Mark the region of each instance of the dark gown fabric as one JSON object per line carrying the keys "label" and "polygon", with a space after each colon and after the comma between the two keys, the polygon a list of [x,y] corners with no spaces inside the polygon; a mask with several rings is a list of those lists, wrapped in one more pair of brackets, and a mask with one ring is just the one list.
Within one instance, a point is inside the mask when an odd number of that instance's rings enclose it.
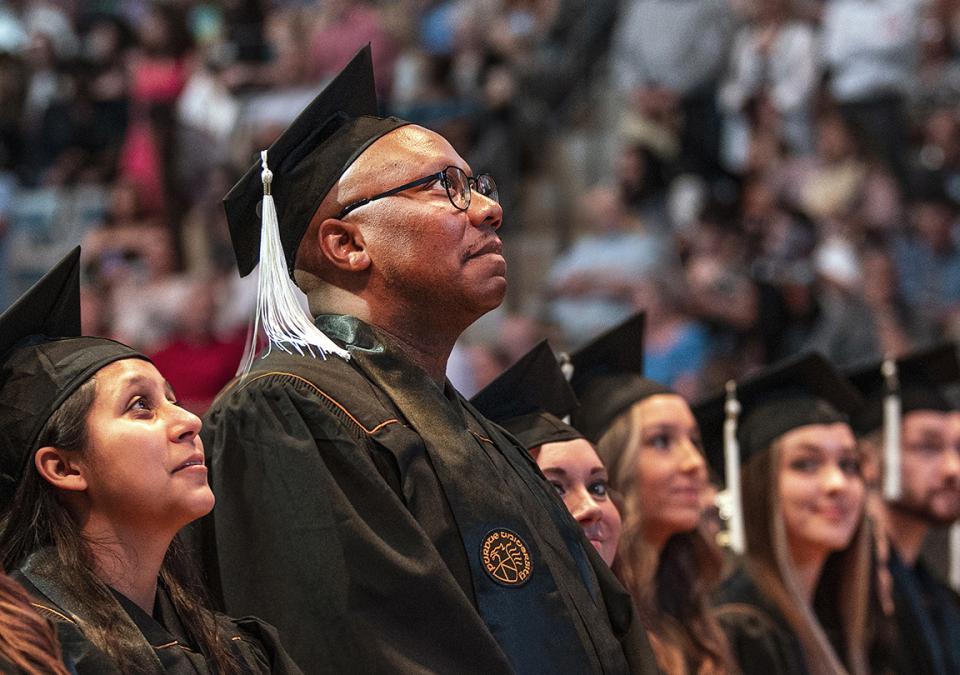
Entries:
{"label": "dark gown fabric", "polygon": [[716,616],[727,637],[734,657],[744,675],[808,675],[801,645],[783,616],[769,601],[764,598],[746,571],[742,567],[724,582],[716,597]]}
{"label": "dark gown fabric", "polygon": [[318,327],[349,350],[350,360],[293,356],[276,350],[257,362],[247,377],[227,388],[206,415],[203,434],[217,507],[202,523],[198,534],[208,576],[229,613],[255,612],[275,624],[295,660],[308,672],[470,673],[644,673],[654,662],[642,631],[635,630],[631,602],[523,448],[503,430],[487,421],[448,384],[442,390],[420,369],[402,357],[377,330],[351,317],[332,315],[317,318]]}
{"label": "dark gown fabric", "polygon": [[[72,591],[69,579],[63,578],[54,552],[50,549],[44,549],[32,555],[11,576],[24,586],[33,599],[34,608],[55,625],[65,662],[79,675],[123,673],[116,662],[85,637],[85,623],[91,614],[88,603]],[[115,591],[115,639],[133,646],[137,662],[129,667],[139,674],[212,675],[215,671],[208,665],[205,658],[191,642],[163,585],[159,583],[153,617],[149,615],[133,602]],[[247,674],[254,675],[272,673],[276,675],[299,675],[301,671],[283,650],[273,628],[253,618],[233,620],[217,614],[218,625],[229,640],[230,648]]]}
{"label": "dark gown fabric", "polygon": [[888,566],[893,584],[894,620],[896,636],[891,642],[889,669],[893,672],[914,675],[943,675],[960,673],[960,597],[931,574],[922,561],[911,567],[905,565],[891,545]]}

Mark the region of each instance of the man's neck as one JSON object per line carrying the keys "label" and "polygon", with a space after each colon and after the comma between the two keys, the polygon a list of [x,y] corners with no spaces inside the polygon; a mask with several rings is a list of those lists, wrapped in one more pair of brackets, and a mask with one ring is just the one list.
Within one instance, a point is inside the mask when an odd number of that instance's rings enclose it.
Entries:
{"label": "man's neck", "polygon": [[925,538],[931,526],[918,515],[894,505],[887,504],[885,509],[886,513],[886,533],[900,558],[909,567],[913,567],[917,562]]}
{"label": "man's neck", "polygon": [[408,359],[421,368],[442,388],[445,382],[447,362],[454,345],[464,328],[451,327],[436,321],[444,312],[432,307],[425,313],[410,307],[374,305],[357,296],[341,292],[331,292],[330,287],[308,295],[311,311],[314,316],[324,313],[347,314],[373,326],[390,337],[394,344]]}
{"label": "man's neck", "polygon": [[417,331],[406,330],[407,326],[386,326],[378,324],[373,324],[381,331],[389,336],[395,345],[404,355],[408,359],[425,371],[432,380],[442,389],[445,383],[447,363],[455,341],[450,341],[442,338],[438,335],[424,335]]}

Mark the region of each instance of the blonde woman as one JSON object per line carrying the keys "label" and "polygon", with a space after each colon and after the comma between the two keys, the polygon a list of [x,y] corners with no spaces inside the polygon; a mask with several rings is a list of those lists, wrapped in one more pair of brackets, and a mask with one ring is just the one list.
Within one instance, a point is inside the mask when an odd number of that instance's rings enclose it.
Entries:
{"label": "blonde woman", "polygon": [[[860,397],[821,357],[811,354],[786,361],[737,386],[737,395],[742,410],[737,427],[746,549],[741,568],[722,585],[717,614],[744,674],[833,675],[868,672],[866,656],[869,570],[868,530],[864,517],[865,490],[857,444],[847,418],[861,405]],[[724,395],[696,409],[712,455],[722,467]]]}
{"label": "blonde woman", "polygon": [[572,384],[582,404],[571,421],[590,440],[597,442],[597,451],[608,472],[610,486],[622,499],[623,532],[614,570],[633,597],[643,618],[661,670],[668,673],[706,673],[729,672],[733,667],[724,635],[710,611],[709,594],[719,579],[722,562],[720,551],[701,530],[702,496],[708,486],[706,462],[701,449],[699,428],[687,402],[668,388],[642,377],[643,316],[636,316],[593,342],[570,358],[573,369]]}

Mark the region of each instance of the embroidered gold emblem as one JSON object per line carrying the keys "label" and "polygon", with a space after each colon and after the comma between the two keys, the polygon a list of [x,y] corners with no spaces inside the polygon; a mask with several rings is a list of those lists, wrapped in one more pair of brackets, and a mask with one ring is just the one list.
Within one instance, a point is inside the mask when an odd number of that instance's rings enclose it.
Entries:
{"label": "embroidered gold emblem", "polygon": [[496,529],[487,534],[481,545],[480,557],[485,570],[494,581],[506,586],[519,586],[524,584],[530,577],[532,573],[532,561],[525,543],[516,533],[506,529]]}

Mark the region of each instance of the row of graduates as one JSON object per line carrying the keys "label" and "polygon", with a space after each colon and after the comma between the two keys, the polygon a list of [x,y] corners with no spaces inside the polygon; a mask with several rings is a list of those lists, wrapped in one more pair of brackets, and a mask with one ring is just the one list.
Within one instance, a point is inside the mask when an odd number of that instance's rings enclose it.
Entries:
{"label": "row of graduates", "polygon": [[[494,182],[471,169],[441,136],[398,119],[378,117],[368,47],[321,93],[269,149],[274,176],[262,158],[227,196],[226,206],[241,275],[260,265],[261,315],[271,344],[219,398],[203,423],[180,407],[163,377],[146,358],[118,342],[80,336],[77,250],[0,317],[0,559],[20,588],[0,610],[0,651],[25,672],[392,672],[575,673],[676,672],[956,672],[956,605],[900,540],[870,534],[864,463],[850,423],[861,414],[862,397],[816,355],[777,365],[693,410],[681,397],[642,377],[642,323],[638,317],[560,364],[543,346],[504,377],[515,382],[465,401],[443,378],[444,359],[424,358],[424,344],[446,354],[464,328],[503,299],[505,270],[497,234],[502,218]],[[957,517],[956,446],[933,418],[948,408],[927,382],[915,404],[908,402],[908,372],[940,382],[956,371],[955,354],[930,369],[901,363],[904,496],[887,510],[891,534],[925,519]],[[747,507],[730,518],[730,542],[745,550],[742,567],[713,592],[723,570],[716,546],[701,528],[708,463]],[[177,533],[200,518],[193,535],[214,600],[207,602]],[[918,458],[951,468],[913,495],[907,467]],[[562,378],[549,385],[525,371],[532,364],[567,372],[580,403],[576,409]],[[315,311],[312,323],[289,297],[289,276],[298,278]],[[612,510],[607,483],[621,496],[621,511]],[[212,607],[269,620],[226,618]],[[875,623],[872,601],[894,620]],[[916,414],[929,418],[914,439]],[[320,330],[320,342],[296,341]]]}
{"label": "row of graduates", "polygon": [[[942,389],[960,380],[956,346],[948,344],[892,362],[897,381],[877,363],[845,378],[815,353],[790,359],[731,385],[727,392],[695,405],[642,375],[643,315],[615,328],[575,354],[560,358],[543,342],[470,401],[527,448],[591,543],[633,596],[656,659],[646,667],[669,673],[951,673],[960,670],[960,598],[925,568],[918,555],[928,530],[960,519],[960,415]],[[0,649],[8,672],[299,672],[270,626],[256,619],[233,620],[213,611],[175,535],[185,524],[209,512],[213,502],[198,441],[200,420],[178,407],[164,379],[143,356],[110,339],[75,337],[79,330],[79,250],[73,252],[3,315],[3,416],[4,521],[0,554],[12,577],[1,579]],[[724,477],[732,450],[738,453],[739,488],[742,513],[728,503],[724,540],[737,551],[722,551],[710,516],[708,475]],[[891,434],[900,447],[898,496],[886,499],[875,486],[883,473],[882,447]],[[98,450],[86,457],[82,450],[93,442]]]}
{"label": "row of graduates", "polygon": [[[662,673],[834,674],[841,673],[960,673],[960,597],[924,563],[919,554],[930,530],[960,521],[960,410],[951,401],[949,387],[960,382],[957,346],[950,343],[841,374],[817,353],[800,354],[727,386],[727,390],[692,406],[673,391],[642,376],[643,315],[635,316],[570,357],[556,356],[544,341],[472,400],[480,410],[512,432],[529,449],[591,541],[634,597]],[[713,500],[709,476],[725,480],[728,489]],[[724,517],[714,519],[716,501]]]}

